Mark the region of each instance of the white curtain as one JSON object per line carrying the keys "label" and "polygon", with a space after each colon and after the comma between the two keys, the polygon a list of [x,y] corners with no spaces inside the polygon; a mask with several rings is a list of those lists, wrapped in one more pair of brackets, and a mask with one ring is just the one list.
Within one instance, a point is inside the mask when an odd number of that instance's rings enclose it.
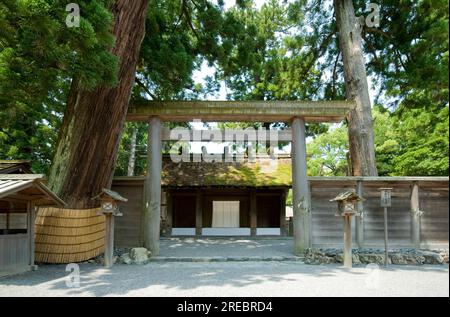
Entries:
{"label": "white curtain", "polygon": [[212,228],[239,228],[239,201],[213,201],[213,207]]}

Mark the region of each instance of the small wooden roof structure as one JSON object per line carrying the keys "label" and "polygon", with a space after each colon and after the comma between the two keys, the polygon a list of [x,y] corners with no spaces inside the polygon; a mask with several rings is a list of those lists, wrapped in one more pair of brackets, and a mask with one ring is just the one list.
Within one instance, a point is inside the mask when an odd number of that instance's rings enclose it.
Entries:
{"label": "small wooden roof structure", "polygon": [[329,201],[336,201],[340,202],[347,201],[364,201],[365,199],[360,196],[353,190],[349,190],[338,194],[335,198],[334,198]]}
{"label": "small wooden roof structure", "polygon": [[32,173],[30,165],[30,161],[24,160],[0,160],[0,174],[30,174]]}
{"label": "small wooden roof structure", "polygon": [[343,120],[351,110],[355,109],[356,105],[353,101],[237,101],[155,101],[143,100],[130,103],[127,115],[127,121],[147,121],[150,117],[157,116],[163,121],[182,122],[187,122],[197,119],[216,122],[225,121],[268,122],[288,122],[295,117],[301,117],[307,122],[338,122]]}
{"label": "small wooden roof structure", "polygon": [[103,188],[101,193],[92,198],[93,200],[97,199],[108,198],[116,201],[127,202],[128,200],[128,199],[123,197],[118,193],[112,190],[105,188]]}
{"label": "small wooden roof structure", "polygon": [[62,207],[66,205],[64,202],[42,183],[44,176],[43,174],[0,174],[0,199],[13,199],[25,201],[32,201],[36,204],[34,205],[47,206],[57,205]]}

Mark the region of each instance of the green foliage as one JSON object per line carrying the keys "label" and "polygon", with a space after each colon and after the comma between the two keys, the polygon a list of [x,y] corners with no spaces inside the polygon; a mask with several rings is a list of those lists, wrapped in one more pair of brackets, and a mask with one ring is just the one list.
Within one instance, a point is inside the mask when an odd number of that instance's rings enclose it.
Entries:
{"label": "green foliage", "polygon": [[329,130],[327,133],[320,134],[307,144],[308,166],[308,174],[314,176],[343,176],[347,175],[348,166],[347,162],[348,140],[347,128],[344,126],[340,126]]}
{"label": "green foliage", "polygon": [[[136,78],[137,84],[133,87],[132,99],[152,99],[161,100],[184,99],[198,99],[202,96],[219,91],[219,83],[212,78],[206,78],[206,85],[196,84],[192,78],[193,72],[198,69],[204,59],[214,61],[220,53],[219,34],[224,25],[223,9],[221,5],[216,5],[211,1],[202,0],[190,1],[168,0],[162,1],[150,0],[146,23],[146,33],[141,46],[140,55],[140,61],[137,68]],[[129,157],[130,137],[133,129],[138,127],[137,147],[135,175],[144,175],[146,165],[147,135],[146,124],[135,124],[127,123],[121,141],[116,167],[115,175],[126,175]],[[171,128],[178,126],[190,127],[187,123],[165,123],[166,127]],[[165,142],[163,152],[168,153],[173,142]]]}
{"label": "green foliage", "polygon": [[316,45],[322,41],[321,34],[313,37],[304,36],[305,18],[303,13],[306,9],[305,0],[291,3],[269,0],[258,10],[254,6],[236,7],[226,12],[226,21],[229,27],[224,30],[222,47],[225,53],[224,58],[218,58],[220,73],[230,91],[228,98],[238,100],[275,100],[314,99],[317,95],[320,73],[318,69],[314,67]]}
{"label": "green foliage", "polygon": [[141,61],[138,66],[137,77],[140,84],[135,86],[133,98],[146,98],[166,100],[171,99],[195,99],[209,91],[217,90],[217,84],[210,79],[204,87],[194,83],[192,76],[193,71],[199,68],[203,59],[214,60],[220,54],[219,39],[219,33],[223,26],[223,20],[222,7],[206,0],[187,1],[171,0],[160,1],[150,0],[146,24],[146,33],[140,51]]}
{"label": "green foliage", "polygon": [[[240,7],[235,7],[224,13],[226,18],[222,41],[222,47],[225,54],[218,57],[218,79],[223,79],[229,92],[227,98],[231,100],[275,100],[316,99],[320,83],[320,71],[314,67],[314,63],[321,54],[315,52],[326,31],[320,30],[313,36],[305,36],[306,21],[303,12],[307,12],[306,1],[284,2],[269,0],[259,10],[248,1]],[[328,126],[320,124],[308,124],[307,129],[307,136],[325,132]],[[259,128],[262,123],[223,123],[220,127],[237,128],[244,128],[248,127]],[[287,123],[274,123],[271,128],[282,129],[287,127]],[[280,146],[287,145],[280,142]]]}
{"label": "green foliage", "polygon": [[[379,175],[448,175],[448,61],[448,1],[442,0],[435,1],[425,0],[416,1],[410,0],[401,1],[387,0],[380,3],[380,26],[376,28],[364,25],[362,34],[368,73],[372,77],[373,89],[378,91],[373,112],[377,164]],[[343,69],[337,43],[334,39],[328,46],[322,59],[317,60],[316,67],[324,73],[333,75],[320,78],[321,84],[325,87],[323,99],[340,99],[344,94]],[[329,3],[325,1],[316,1],[317,6],[311,12],[321,11],[325,14],[306,15],[311,18],[313,30],[319,30],[314,23],[321,23],[333,30],[333,20],[324,18],[329,10]],[[357,16],[367,16],[366,6],[373,1],[365,0],[354,1]],[[340,149],[339,141],[331,146]]]}
{"label": "green foliage", "polygon": [[131,146],[131,140],[133,132],[136,130],[135,166],[134,171],[134,175],[144,175],[146,168],[146,159],[148,139],[148,124],[137,122],[139,123],[131,123],[129,122],[125,124],[122,136],[121,142],[119,146],[119,150],[116,165],[115,174],[121,176],[127,175],[130,154]]}
{"label": "green foliage", "polygon": [[[384,113],[384,119],[379,114],[374,120],[384,121],[385,136],[378,130],[377,157],[380,175],[448,175],[448,106],[449,102],[448,95],[448,56],[449,38],[448,34],[449,2],[445,0],[395,1],[382,1],[380,28],[364,28],[363,37],[365,41],[365,49],[368,60],[368,69],[379,86],[380,93],[377,102],[390,109],[390,113]],[[360,8],[368,1],[358,1]]]}
{"label": "green foliage", "polygon": [[448,104],[448,48],[449,44],[448,35],[449,2],[445,0],[432,1],[428,0],[411,0],[397,1],[383,1],[380,14],[381,18],[379,28],[365,28],[363,33],[366,54],[369,60],[368,69],[377,79],[385,95],[391,98],[389,106],[401,112],[406,109],[417,108],[432,111],[438,110]]}
{"label": "green foliage", "polygon": [[39,172],[46,171],[51,161],[53,149],[64,108],[68,88],[72,78],[76,78],[84,88],[90,89],[100,84],[114,84],[116,79],[116,58],[107,51],[114,41],[109,31],[113,17],[107,9],[108,1],[77,1],[81,10],[80,28],[68,28],[65,23],[68,12],[65,11],[67,1],[51,0],[0,0],[0,154],[0,158],[31,159],[35,170]]}
{"label": "green foliage", "polygon": [[[421,109],[413,109],[406,112],[401,116],[391,113],[382,107],[378,106],[373,109],[375,144],[377,166],[380,176],[446,176],[449,172],[449,111],[447,106],[438,113],[434,113]],[[327,133],[321,134],[307,144],[307,151],[309,156],[308,165],[308,174],[315,176],[324,176],[328,175],[337,176],[346,175],[347,165],[346,155],[348,147],[348,141],[347,130],[345,126],[334,129],[330,129]]]}
{"label": "green foliage", "polygon": [[[302,0],[288,1],[267,0],[259,10],[251,0],[238,0],[235,7],[225,11],[222,0],[150,0],[146,29],[136,74],[137,82],[133,89],[132,98],[162,99],[199,99],[218,94],[221,80],[225,82],[229,100],[325,100],[345,98],[342,58],[339,51],[331,1]],[[99,85],[114,85],[116,81],[117,60],[108,52],[114,41],[111,32],[112,16],[108,9],[113,0],[77,1],[81,10],[80,28],[69,28],[65,25],[67,0],[0,0],[0,158],[31,159],[36,172],[45,172],[50,164],[70,85],[74,79],[87,90]],[[380,28],[363,27],[363,42],[368,72],[378,93],[373,111],[377,162],[379,175],[448,175],[448,1],[442,0],[384,0],[381,5]],[[308,125],[308,135],[314,138],[308,145],[310,175],[345,175],[347,168],[347,139],[346,126]],[[126,175],[132,129],[138,129],[136,175],[145,170],[146,124],[128,123],[125,128],[117,162],[117,174]],[[207,77],[204,84],[194,82],[192,74],[205,62],[217,70],[216,75]],[[369,0],[354,0],[357,15],[365,15]],[[228,123],[220,126],[233,128],[260,127],[261,123],[242,124]],[[275,122],[271,127],[284,129],[287,124]]]}
{"label": "green foliage", "polygon": [[397,133],[397,138],[400,150],[393,159],[394,167],[393,174],[400,175],[407,175],[411,176],[415,175],[432,176],[440,175],[445,176],[449,176],[449,109],[448,106],[437,113],[433,113],[422,109],[414,109],[407,112],[395,120],[395,125]]}
{"label": "green foliage", "polygon": [[449,172],[449,164],[448,160],[449,150],[449,114],[447,106],[437,113],[431,112],[426,109],[413,109],[404,112],[400,115],[392,114],[380,107],[374,112],[375,126],[375,139],[378,168],[381,176],[388,175],[411,176],[446,176]]}
{"label": "green foliage", "polygon": [[374,123],[375,150],[377,163],[377,169],[380,176],[388,176],[392,174],[394,170],[394,160],[397,155],[400,148],[398,141],[398,137],[397,132],[394,126],[394,117],[385,109],[381,106],[376,106],[372,112]]}

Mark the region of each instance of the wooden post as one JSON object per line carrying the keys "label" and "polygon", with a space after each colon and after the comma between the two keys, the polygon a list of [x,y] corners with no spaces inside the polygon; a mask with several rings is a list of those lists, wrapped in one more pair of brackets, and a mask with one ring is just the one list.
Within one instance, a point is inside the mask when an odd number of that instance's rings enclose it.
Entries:
{"label": "wooden post", "polygon": [[299,254],[304,252],[306,248],[310,247],[310,228],[309,224],[310,198],[307,176],[306,151],[306,144],[305,123],[303,119],[296,116],[292,121],[292,178],[293,206],[293,221],[294,253]]}
{"label": "wooden post", "polygon": [[280,235],[282,236],[286,236],[286,212],[286,191],[283,191],[283,192],[280,198]]}
{"label": "wooden post", "polygon": [[202,202],[202,196],[201,191],[202,190],[198,189],[196,191],[196,216],[196,236],[201,236],[202,234],[203,221]]}
{"label": "wooden post", "polygon": [[389,258],[388,255],[388,219],[387,208],[392,206],[392,201],[391,203],[392,197],[392,188],[380,188],[381,194],[380,204],[384,209],[384,232],[385,252],[385,256],[384,260],[386,268],[388,265]]}
{"label": "wooden post", "polygon": [[161,182],[162,160],[161,126],[161,120],[157,117],[152,117],[149,122],[149,129],[147,163],[147,171],[145,187],[145,191],[146,199],[144,207],[145,219],[144,245],[151,253],[153,257],[159,254],[160,221],[161,213]]}
{"label": "wooden post", "polygon": [[26,205],[28,206],[29,222],[29,228],[28,232],[29,236],[29,252],[30,254],[29,263],[31,270],[35,270],[38,268],[37,267],[34,262],[35,262],[35,223],[36,207],[34,203],[30,202]]}
{"label": "wooden post", "polygon": [[[363,201],[358,201],[356,206],[358,215],[355,220],[356,228],[356,242],[359,248],[363,248],[364,246],[364,214]],[[358,180],[356,186],[356,193],[361,197],[363,197],[363,182],[360,180]]]}
{"label": "wooden post", "polygon": [[414,247],[415,248],[419,249],[421,240],[420,227],[421,225],[419,199],[419,186],[417,182],[412,183],[410,202],[411,210],[411,242]]}
{"label": "wooden post", "polygon": [[257,206],[256,193],[255,189],[251,189],[250,192],[250,220],[251,236],[256,236],[257,232]]}
{"label": "wooden post", "polygon": [[10,228],[10,210],[14,209],[11,207],[13,206],[12,202],[7,203],[9,204],[9,208],[6,212],[6,229],[9,230]]}
{"label": "wooden post", "polygon": [[173,203],[172,196],[170,191],[167,191],[166,195],[167,203],[167,212],[166,221],[167,225],[166,232],[166,237],[170,237],[172,235],[173,219]]}
{"label": "wooden post", "polygon": [[105,213],[105,221],[106,227],[105,244],[104,261],[104,265],[108,268],[112,266],[113,266],[114,262],[113,262],[114,240],[114,215],[111,213]]}
{"label": "wooden post", "polygon": [[384,207],[384,234],[385,252],[385,256],[384,261],[386,268],[388,265],[389,258],[388,253],[388,222],[387,207]]}
{"label": "wooden post", "polygon": [[344,266],[348,268],[352,268],[352,238],[351,223],[352,219],[351,215],[347,214],[343,216],[344,224],[344,243],[343,258]]}
{"label": "wooden post", "polygon": [[311,247],[313,242],[313,238],[312,219],[312,214],[313,210],[312,205],[312,185],[310,181],[307,182],[308,194],[308,201],[309,211],[306,215],[306,226],[308,229],[308,233],[309,233],[307,238],[309,243],[308,243],[310,248]]}

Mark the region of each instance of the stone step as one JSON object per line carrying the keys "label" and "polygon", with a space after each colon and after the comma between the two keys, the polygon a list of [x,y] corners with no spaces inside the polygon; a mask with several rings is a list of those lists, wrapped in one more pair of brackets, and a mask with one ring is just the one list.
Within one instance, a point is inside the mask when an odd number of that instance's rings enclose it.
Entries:
{"label": "stone step", "polygon": [[291,256],[274,256],[270,257],[256,256],[247,257],[235,256],[224,256],[202,257],[190,257],[168,256],[158,256],[150,258],[150,262],[253,262],[251,261],[259,262],[264,261],[268,262],[279,261],[303,261],[305,257]]}

